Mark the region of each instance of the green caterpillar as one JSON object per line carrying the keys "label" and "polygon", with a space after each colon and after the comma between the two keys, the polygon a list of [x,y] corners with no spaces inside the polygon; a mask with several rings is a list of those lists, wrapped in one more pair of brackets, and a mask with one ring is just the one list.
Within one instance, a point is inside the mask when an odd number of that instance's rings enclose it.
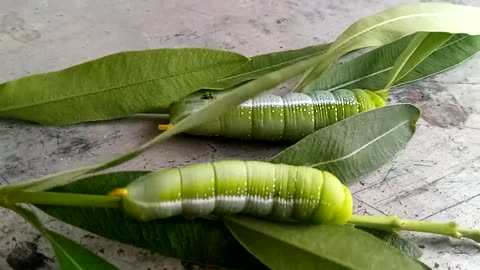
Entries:
{"label": "green caterpillar", "polygon": [[[270,95],[256,97],[246,101],[228,113],[207,124],[196,127],[186,132],[195,135],[220,136],[241,139],[297,141],[316,131],[353,115],[385,105],[384,95],[367,90],[356,89],[352,90],[340,89],[332,91],[318,91],[305,94],[299,93],[290,93],[284,96]],[[170,109],[170,125],[159,125],[159,130],[165,130],[189,115],[201,109],[223,92],[216,95],[212,92],[197,92],[182,100],[173,104]]]}
{"label": "green caterpillar", "polygon": [[316,224],[320,223],[343,224],[349,220],[352,214],[352,197],[348,189],[331,173],[309,167],[280,164],[274,164],[266,162],[232,160],[188,165],[181,168],[173,168],[152,172],[130,183],[127,187],[114,190],[109,195],[123,197],[122,204],[126,213],[135,218],[144,221],[181,215],[189,217],[204,217],[212,214],[221,215],[246,214],[261,217],[269,217],[279,220],[291,220]]}

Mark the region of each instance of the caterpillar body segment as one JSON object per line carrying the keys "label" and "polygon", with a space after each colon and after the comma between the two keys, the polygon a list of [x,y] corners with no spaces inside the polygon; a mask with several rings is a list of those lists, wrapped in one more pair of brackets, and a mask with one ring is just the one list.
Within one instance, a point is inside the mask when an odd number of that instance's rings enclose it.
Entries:
{"label": "caterpillar body segment", "polygon": [[[340,89],[332,91],[318,91],[307,93],[290,93],[284,96],[269,95],[259,96],[248,100],[233,109],[228,113],[210,122],[191,129],[186,132],[194,135],[215,136],[243,139],[296,141],[320,129],[335,123],[353,115],[385,105],[385,100],[380,94],[367,90],[356,89],[352,90]],[[223,93],[216,94],[199,92],[173,104],[170,109],[170,116],[171,120],[170,127],[187,116],[199,110]],[[169,129],[168,125],[159,125],[160,130]]]}
{"label": "caterpillar body segment", "polygon": [[144,221],[181,215],[189,217],[204,217],[210,215],[224,215],[245,214],[260,217],[268,217],[278,220],[293,220],[310,223],[320,223],[343,224],[347,222],[352,213],[352,198],[348,189],[331,173],[308,167],[253,161],[238,161],[232,160],[188,165],[184,167],[167,169],[150,173],[136,180],[123,189],[110,193],[124,197],[122,203],[125,211],[131,216]]}

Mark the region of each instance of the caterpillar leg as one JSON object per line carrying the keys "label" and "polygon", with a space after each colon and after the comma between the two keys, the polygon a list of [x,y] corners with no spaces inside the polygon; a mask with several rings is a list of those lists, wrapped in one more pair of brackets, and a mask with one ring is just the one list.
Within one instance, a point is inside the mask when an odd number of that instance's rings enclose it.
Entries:
{"label": "caterpillar leg", "polygon": [[165,131],[171,129],[173,126],[174,125],[170,123],[166,125],[160,124],[158,125],[158,129],[161,131]]}
{"label": "caterpillar leg", "polygon": [[111,196],[124,197],[128,196],[128,190],[125,188],[118,188],[116,189],[115,189],[108,193],[108,196]]}

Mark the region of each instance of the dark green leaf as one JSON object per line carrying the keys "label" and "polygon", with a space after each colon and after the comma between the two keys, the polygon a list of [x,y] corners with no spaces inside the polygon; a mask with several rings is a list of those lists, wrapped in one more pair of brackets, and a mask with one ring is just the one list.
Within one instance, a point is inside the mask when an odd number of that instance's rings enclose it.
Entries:
{"label": "dark green leaf", "polygon": [[295,90],[299,91],[315,79],[320,77],[334,62],[347,53],[358,49],[379,46],[390,43],[405,36],[420,32],[444,32],[456,34],[461,34],[480,35],[480,15],[480,8],[444,3],[415,3],[401,5],[361,19],[356,22],[343,32],[329,48],[315,68],[310,69],[296,86]]}
{"label": "dark green leaf", "polygon": [[50,125],[61,125],[92,121],[120,118],[136,113],[168,108],[172,102],[204,87],[227,75],[247,62],[248,58],[236,53],[206,49],[158,49],[141,51],[124,52],[111,55],[59,71],[30,76],[0,84],[0,117],[30,121]]}
{"label": "dark green leaf", "polygon": [[302,92],[310,92],[320,90],[353,89],[358,88],[362,89],[377,90],[382,90],[387,80],[387,76],[399,54],[404,50],[412,38],[412,36],[408,36],[370,51],[342,64],[336,65],[329,69],[319,77],[311,82],[303,88]]}
{"label": "dark green leaf", "polygon": [[281,152],[272,158],[271,162],[308,166],[331,172],[338,177],[344,183],[351,183],[379,168],[394,157],[398,152],[404,148],[414,134],[416,121],[420,118],[420,112],[418,108],[409,104],[397,104],[383,107],[355,115],[330,126],[319,130]]}
{"label": "dark green leaf", "polygon": [[389,78],[384,88],[388,89],[396,82],[402,79],[435,51],[440,48],[454,36],[453,34],[445,33],[439,33],[435,32],[431,33],[422,32],[415,35],[415,36],[403,51],[398,57],[389,73]]}
{"label": "dark green leaf", "polygon": [[401,270],[410,269],[423,269],[420,265],[413,259],[382,241],[367,233],[349,226],[339,225],[296,225],[276,223],[247,217],[232,216],[225,219],[225,223],[239,242],[269,268],[275,270],[300,269],[304,270],[313,269],[350,269],[361,270],[366,269],[370,270],[381,269]]}
{"label": "dark green leaf", "polygon": [[234,86],[249,80],[255,79],[266,74],[310,57],[322,54],[328,49],[329,44],[322,44],[320,45],[312,46],[299,49],[271,53],[252,57],[250,61],[246,64],[232,73],[205,89],[226,89]]}
{"label": "dark green leaf", "polygon": [[50,237],[55,243],[54,248],[56,256],[56,259],[61,267],[61,269],[79,269],[90,270],[97,269],[101,270],[110,269],[119,269],[103,259],[94,254],[90,251],[80,246],[72,240],[65,237],[52,231],[47,230],[50,235]]}
{"label": "dark green leaf", "polygon": [[[48,214],[60,220],[104,237],[154,251],[166,256],[170,256],[197,263],[219,265],[249,269],[262,269],[263,265],[245,250],[233,237],[221,221],[204,219],[189,220],[179,217],[149,222],[141,222],[126,216],[121,209],[85,208],[53,206],[38,205],[39,208]],[[106,194],[115,188],[124,186],[147,172],[117,172],[89,177],[62,187],[58,187],[52,190],[57,191],[90,194]]]}
{"label": "dark green leaf", "polygon": [[[398,56],[406,47],[411,40],[413,36],[408,36],[388,44],[377,48],[340,65],[334,66],[317,79],[313,81],[304,88],[303,92],[309,92],[319,90],[333,90],[343,88],[350,89],[361,88],[359,89],[381,90],[386,84],[390,70]],[[460,64],[474,55],[480,50],[480,36],[473,36],[457,34],[443,46],[434,52],[399,81],[395,82],[393,86],[412,82],[442,72]]]}
{"label": "dark green leaf", "polygon": [[93,270],[98,269],[113,270],[118,268],[73,241],[43,227],[43,225],[34,213],[27,209],[22,207],[15,206],[11,208],[33,225],[50,243],[53,248],[57,262],[60,268],[60,269],[71,270]]}
{"label": "dark green leaf", "polygon": [[393,246],[415,259],[419,259],[422,255],[422,251],[413,243],[405,239],[401,238],[399,234],[394,232],[389,232],[381,230],[366,228],[357,228],[369,233]]}

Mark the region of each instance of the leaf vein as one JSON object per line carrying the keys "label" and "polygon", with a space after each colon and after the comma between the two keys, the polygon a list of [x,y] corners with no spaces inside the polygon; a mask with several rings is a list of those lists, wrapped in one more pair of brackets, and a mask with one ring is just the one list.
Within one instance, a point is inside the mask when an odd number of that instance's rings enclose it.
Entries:
{"label": "leaf vein", "polygon": [[389,67],[372,73],[365,76],[360,77],[356,79],[334,87],[329,89],[329,91],[331,91],[350,85],[368,78],[373,77],[377,75],[385,72],[392,69],[393,65]]}
{"label": "leaf vein", "polygon": [[[79,269],[85,269],[74,260],[69,254],[56,240],[49,236],[51,243],[55,245],[58,249],[60,251],[64,254],[64,256],[68,258],[71,262],[74,265]],[[44,233],[50,234],[47,231]]]}
{"label": "leaf vein", "polygon": [[127,83],[123,85],[120,85],[83,93],[80,94],[61,97],[57,96],[49,97],[50,100],[42,100],[38,103],[32,104],[20,104],[16,106],[4,107],[0,112],[14,111],[28,107],[33,107],[40,106],[57,102],[70,99],[74,99],[86,96],[98,94],[128,87],[141,84],[163,79],[171,77],[184,75],[186,74],[198,72],[200,71],[212,69],[218,66],[218,63],[209,65],[200,67],[202,68],[191,69],[186,71],[175,73],[140,81]]}
{"label": "leaf vein", "polygon": [[412,14],[390,19],[377,24],[371,26],[351,36],[341,43],[335,46],[332,46],[330,50],[328,51],[333,51],[366,33],[371,31],[380,26],[388,24],[393,22],[407,19],[417,17],[437,17],[448,16],[452,17],[456,16],[451,14],[445,13],[419,13],[417,14]]}

